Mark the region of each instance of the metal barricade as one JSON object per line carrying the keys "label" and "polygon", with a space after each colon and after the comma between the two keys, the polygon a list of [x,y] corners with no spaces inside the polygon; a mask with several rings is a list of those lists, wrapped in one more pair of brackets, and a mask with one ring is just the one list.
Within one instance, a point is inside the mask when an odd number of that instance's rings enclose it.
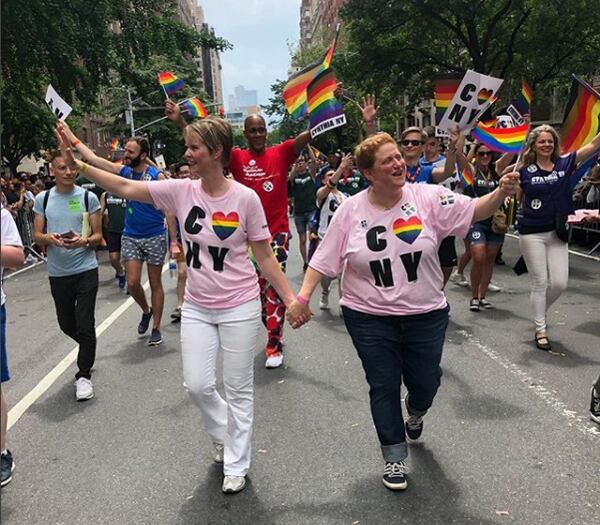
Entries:
{"label": "metal barricade", "polygon": [[[587,223],[583,222],[577,224],[573,224],[573,229],[583,231],[585,232],[585,238],[586,242],[590,242],[590,237],[594,237],[597,242],[594,246],[588,253],[588,256],[600,248],[600,222]],[[582,197],[574,201],[574,210],[583,209],[587,209],[600,210],[600,199],[590,204],[586,200],[587,196],[582,196]]]}
{"label": "metal barricade", "polygon": [[33,210],[28,207],[18,210],[15,220],[25,252],[27,256],[34,256],[39,260],[44,260],[43,256],[35,250],[34,245],[35,243],[33,235],[33,224],[34,214]]}

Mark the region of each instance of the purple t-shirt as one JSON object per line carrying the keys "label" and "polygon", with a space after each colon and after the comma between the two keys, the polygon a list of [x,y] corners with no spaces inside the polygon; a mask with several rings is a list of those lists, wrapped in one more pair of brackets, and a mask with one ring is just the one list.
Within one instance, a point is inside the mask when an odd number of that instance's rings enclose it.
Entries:
{"label": "purple t-shirt", "polygon": [[572,194],[570,179],[575,172],[576,152],[558,158],[552,171],[543,170],[536,164],[532,164],[519,170],[521,187],[524,193],[524,203],[523,216],[519,223],[519,232],[523,234],[550,231],[554,229],[556,215],[569,214],[573,212]]}

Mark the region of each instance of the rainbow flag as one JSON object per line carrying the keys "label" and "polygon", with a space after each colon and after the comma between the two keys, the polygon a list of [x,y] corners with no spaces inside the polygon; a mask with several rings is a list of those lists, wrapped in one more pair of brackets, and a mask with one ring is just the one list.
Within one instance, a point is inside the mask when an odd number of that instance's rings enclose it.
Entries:
{"label": "rainbow flag", "polygon": [[517,109],[519,113],[523,116],[530,113],[530,109],[531,103],[533,99],[533,91],[531,87],[526,80],[523,79],[521,82],[521,89],[516,99],[513,103],[513,106]]}
{"label": "rainbow flag", "polygon": [[474,181],[474,179],[473,174],[471,170],[468,166],[464,168],[460,174],[460,181],[463,186],[465,188],[472,185]]}
{"label": "rainbow flag", "polygon": [[523,146],[527,137],[529,130],[528,124],[524,124],[519,126],[508,128],[489,128],[477,123],[471,131],[473,138],[489,147],[491,149],[495,151],[511,153],[519,153]]}
{"label": "rainbow flag", "polygon": [[574,152],[591,141],[600,131],[600,94],[585,82],[573,75],[572,85],[566,108],[561,131],[562,139],[562,153]]}
{"label": "rainbow flag", "polygon": [[182,107],[186,109],[189,113],[191,115],[196,118],[204,118],[208,116],[208,112],[202,103],[196,96],[192,98],[188,99],[181,102]]}
{"label": "rainbow flag", "polygon": [[307,88],[311,81],[321,72],[329,68],[332,60],[336,45],[339,32],[339,25],[338,25],[333,41],[329,48],[322,59],[307,66],[290,77],[283,90],[282,97],[289,113],[294,119],[298,119],[306,115],[308,111],[307,102]]}
{"label": "rainbow flag", "polygon": [[117,151],[121,149],[120,140],[117,138],[113,138],[111,141],[111,145],[110,147],[111,151]]}
{"label": "rainbow flag", "polygon": [[337,85],[337,81],[333,70],[329,68],[318,74],[307,87],[307,103],[309,115],[310,129],[311,137],[313,138],[327,130],[335,128],[345,124],[346,122],[342,104],[336,98],[334,94]]}
{"label": "rainbow flag", "polygon": [[184,82],[176,77],[173,73],[169,72],[162,72],[158,74],[158,79],[159,83],[165,92],[167,97],[180,90],[184,88]]}
{"label": "rainbow flag", "polygon": [[434,98],[436,110],[436,123],[439,124],[444,114],[450,105],[453,98],[460,84],[461,80],[460,78],[449,78],[445,79],[439,79],[434,82]]}
{"label": "rainbow flag", "polygon": [[479,120],[479,122],[482,126],[487,127],[495,127],[498,121],[498,118],[494,116],[495,117],[492,117],[487,119],[483,119]]}

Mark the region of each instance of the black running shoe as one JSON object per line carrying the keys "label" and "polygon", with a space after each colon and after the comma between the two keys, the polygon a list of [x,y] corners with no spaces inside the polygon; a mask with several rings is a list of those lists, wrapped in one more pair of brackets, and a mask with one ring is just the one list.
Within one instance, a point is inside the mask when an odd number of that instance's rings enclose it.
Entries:
{"label": "black running shoe", "polygon": [[590,416],[591,420],[599,424],[600,424],[600,392],[596,391],[596,390],[593,386],[591,392],[590,412]]}
{"label": "black running shoe", "polygon": [[151,308],[149,313],[143,313],[142,318],[138,326],[137,330],[139,335],[142,335],[146,333],[149,327],[150,321],[152,317],[152,310]]}
{"label": "black running shoe", "polygon": [[148,343],[149,346],[156,346],[160,345],[163,341],[160,331],[157,329],[153,329],[150,337]]}
{"label": "black running shoe", "polygon": [[408,471],[405,461],[398,462],[385,462],[384,473],[382,479],[383,484],[390,490],[405,490],[407,487],[407,480],[406,475]]}
{"label": "black running shoe", "polygon": [[12,479],[12,473],[15,467],[11,452],[8,449],[6,453],[0,456],[0,465],[1,477],[0,486],[3,487],[9,483]]}
{"label": "black running shoe", "polygon": [[469,306],[469,310],[472,311],[480,311],[480,302],[478,298],[472,298],[470,301]]}

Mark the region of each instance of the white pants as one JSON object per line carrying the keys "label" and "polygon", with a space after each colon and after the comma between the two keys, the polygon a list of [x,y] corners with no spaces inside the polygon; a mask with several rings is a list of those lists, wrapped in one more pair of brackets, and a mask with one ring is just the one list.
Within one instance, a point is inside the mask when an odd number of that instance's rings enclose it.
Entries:
{"label": "white pants", "polygon": [[[250,464],[253,411],[253,380],[254,360],[260,323],[261,299],[257,298],[239,306],[222,310],[204,309],[185,301],[182,308],[181,331],[183,374],[188,392],[194,402],[200,409],[204,428],[215,443],[224,443],[224,474],[242,476],[248,472]],[[225,401],[216,389],[216,357],[220,347],[223,353],[223,380],[225,395]]]}
{"label": "white pants", "polygon": [[521,235],[519,239],[520,249],[526,263],[529,275],[531,291],[530,296],[531,306],[534,318],[536,332],[546,330],[546,312],[566,288],[568,279],[568,244],[560,240],[554,231],[549,232]]}

